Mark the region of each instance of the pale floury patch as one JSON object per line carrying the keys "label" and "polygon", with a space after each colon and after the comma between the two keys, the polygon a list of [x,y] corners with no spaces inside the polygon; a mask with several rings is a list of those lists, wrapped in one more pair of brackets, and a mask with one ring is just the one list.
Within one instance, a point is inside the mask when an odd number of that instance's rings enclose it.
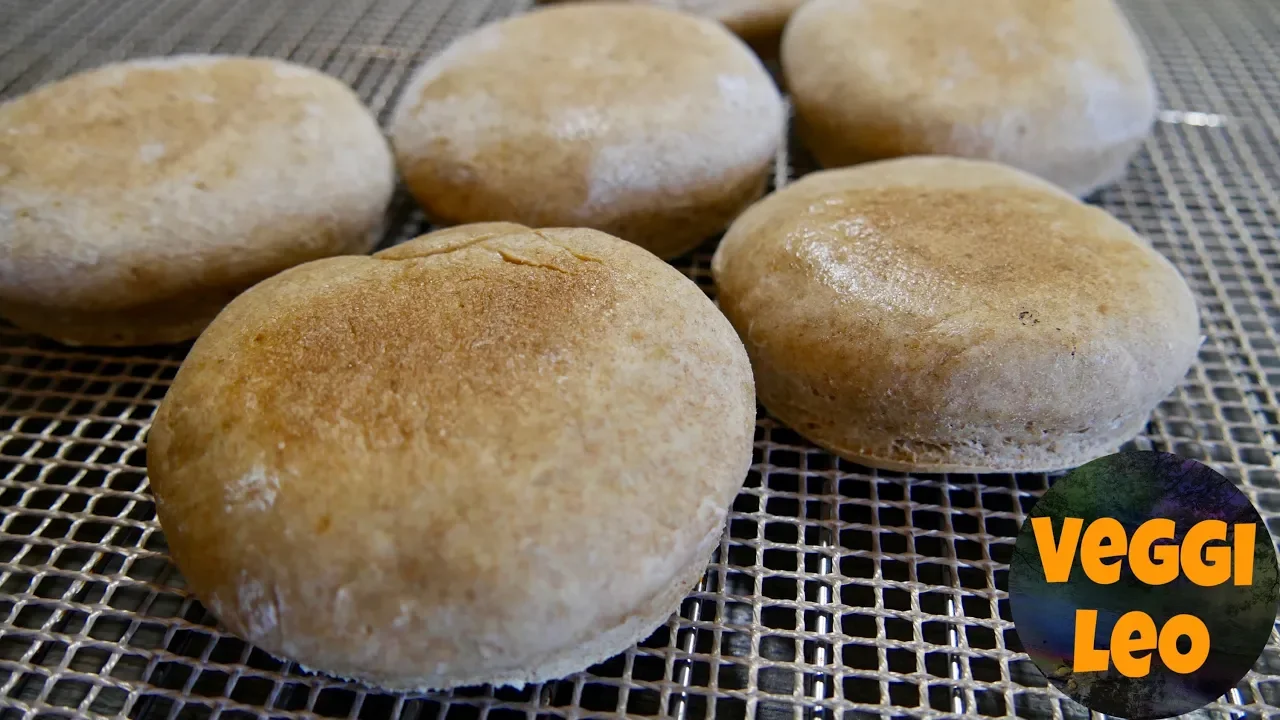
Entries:
{"label": "pale floury patch", "polygon": [[148,164],[154,163],[165,155],[166,149],[164,143],[149,143],[142,145],[139,149],[139,156],[142,162]]}
{"label": "pale floury patch", "polygon": [[227,513],[246,510],[256,512],[265,511],[273,506],[279,489],[279,478],[269,473],[261,465],[256,465],[237,481],[226,486],[224,508]]}
{"label": "pale floury patch", "polygon": [[238,592],[238,609],[250,640],[254,640],[264,637],[276,629],[278,622],[277,608],[261,582],[247,577],[243,572]]}

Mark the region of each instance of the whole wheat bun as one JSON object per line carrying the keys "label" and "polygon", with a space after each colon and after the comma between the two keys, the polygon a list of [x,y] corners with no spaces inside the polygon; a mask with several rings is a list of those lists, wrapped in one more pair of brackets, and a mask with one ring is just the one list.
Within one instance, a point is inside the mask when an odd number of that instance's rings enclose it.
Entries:
{"label": "whole wheat bun", "polygon": [[24,329],[73,345],[139,345],[176,342],[194,337],[232,297],[257,282],[291,266],[326,256],[368,251],[376,241],[395,183],[393,159],[376,121],[346,85],[316,71],[278,60],[189,55],[118,63],[71,76],[0,105],[0,314]]}
{"label": "whole wheat bun", "polygon": [[[789,18],[806,0],[629,0],[630,2],[641,3],[705,16],[720,22],[754,48],[765,53],[776,52],[777,43]],[[561,0],[538,0],[545,4],[565,1]]]}
{"label": "whole wheat bun", "polygon": [[1139,433],[1155,406],[1176,387],[1194,361],[1200,341],[1197,307],[1189,287],[1172,265],[1121,222],[1026,173],[985,161],[918,156],[811,174],[760,202],[733,224],[712,260],[721,307],[743,338],[752,359],[761,402],[781,420],[822,447],[866,466],[903,471],[956,472],[1039,472],[1073,467],[1106,453]]}
{"label": "whole wheat bun", "polygon": [[1130,24],[1112,0],[975,0],[939,2],[935,0],[813,0],[795,13],[782,39],[781,60],[803,140],[823,167],[834,167],[907,155],[949,155],[997,161],[1036,174],[1081,197],[1120,178],[1153,125],[1157,108],[1156,92],[1143,52]]}
{"label": "whole wheat bun", "polygon": [[751,462],[756,404],[749,362],[735,331],[696,284],[649,253],[621,240],[586,229],[533,230],[512,224],[481,224],[437,232],[371,256],[314,261],[269,279],[234,300],[198,339],[166,396],[150,432],[147,465],[160,519],[176,562],[194,590],[230,630],[276,655],[325,672],[390,688],[436,689],[484,683],[517,685],[565,676],[620,652],[661,625],[701,575]]}
{"label": "whole wheat bun", "polygon": [[714,21],[643,5],[591,2],[549,7],[483,27],[460,39],[417,71],[399,101],[390,127],[397,160],[408,187],[430,216],[444,224],[507,220],[533,226],[581,226],[599,229],[640,245],[665,258],[679,255],[719,232],[763,192],[785,122],[782,98],[760,62],[743,43]]}

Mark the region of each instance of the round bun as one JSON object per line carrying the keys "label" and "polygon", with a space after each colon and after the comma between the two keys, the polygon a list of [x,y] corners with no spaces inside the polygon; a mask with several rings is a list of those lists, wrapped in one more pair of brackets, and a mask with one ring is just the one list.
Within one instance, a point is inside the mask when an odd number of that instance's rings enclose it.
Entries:
{"label": "round bun", "polygon": [[811,174],[755,205],[731,227],[711,264],[722,309],[742,335],[753,362],[761,401],[775,416],[822,447],[863,465],[901,471],[960,472],[1039,472],[1073,467],[1102,455],[1139,433],[1155,406],[1176,387],[1194,361],[1200,340],[1197,308],[1190,289],[1172,265],[1121,222],[1031,175],[986,161],[918,157]]}
{"label": "round bun", "polygon": [[485,683],[516,685],[562,677],[621,652],[665,621],[701,575],[751,463],[756,405],[748,357],[733,329],[696,284],[643,249],[596,231],[485,224],[437,232],[371,256],[324,259],[286,271],[237,297],[198,339],[165,398],[149,435],[148,468],[159,515],[176,562],[193,589],[230,630],[268,651],[313,669],[390,688],[437,689]]}
{"label": "round bun", "polygon": [[394,160],[375,120],[347,85],[314,70],[276,60],[210,56],[180,56],[117,63],[72,76],[0,105],[0,313],[22,328],[69,344],[112,346],[177,342],[196,336],[232,297],[255,283],[293,265],[328,256],[367,251],[376,243],[395,182]]}
{"label": "round bun", "polygon": [[[723,24],[731,31],[757,49],[776,48],[777,42],[789,18],[807,0],[629,0],[633,2],[669,8],[711,18]],[[545,4],[564,0],[539,0]]]}
{"label": "round bun", "polygon": [[585,3],[549,7],[489,25],[459,40],[423,66],[409,82],[392,120],[392,137],[400,169],[411,192],[434,219],[445,224],[504,220],[535,226],[583,226],[599,229],[640,245],[665,258],[681,254],[719,232],[763,192],[785,121],[782,97],[759,61],[742,42],[713,21],[644,5]]}
{"label": "round bun", "polygon": [[786,82],[792,94],[802,138],[822,166],[835,167],[907,155],[948,155],[998,161],[1040,176],[1081,197],[1119,178],[1151,129],[1157,109],[1155,89],[1141,47],[1125,17],[1111,0],[976,0],[960,2],[925,0],[813,0],[796,12],[783,37],[781,55]]}

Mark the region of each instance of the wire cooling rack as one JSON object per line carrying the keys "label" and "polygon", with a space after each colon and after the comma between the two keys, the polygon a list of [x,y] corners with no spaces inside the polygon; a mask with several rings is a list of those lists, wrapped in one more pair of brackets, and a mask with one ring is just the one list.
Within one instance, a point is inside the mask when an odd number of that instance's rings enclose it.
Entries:
{"label": "wire cooling rack", "polygon": [[[1077,719],[1089,714],[1048,687],[1018,646],[1004,589],[1014,537],[1026,513],[1052,479],[1045,475],[910,475],[872,471],[832,458],[761,413],[753,471],[732,512],[727,533],[703,581],[664,628],[635,649],[572,678],[519,691],[480,689],[443,694],[386,694],[303,672],[231,637],[188,594],[169,560],[147,488],[143,434],[185,351],[73,351],[0,326],[0,718],[116,715],[131,718],[468,718],[506,716],[847,717],[934,717],[959,714]],[[1280,279],[1280,5],[1269,0],[1129,0],[1123,4],[1148,48],[1162,95],[1161,121],[1124,181],[1092,199],[1137,228],[1179,267],[1199,296],[1208,341],[1185,383],[1159,409],[1134,447],[1166,450],[1207,462],[1243,487],[1280,535]],[[208,51],[284,57],[323,69],[351,84],[383,119],[407,72],[466,29],[522,9],[520,0],[0,0],[0,92],[7,98],[90,65],[142,55]],[[1208,712],[1223,718],[1280,714],[1280,635],[1242,684]],[[403,241],[428,229],[410,203],[401,199],[387,243]],[[676,263],[710,293],[710,244]],[[812,167],[794,146],[777,158],[776,185]]]}

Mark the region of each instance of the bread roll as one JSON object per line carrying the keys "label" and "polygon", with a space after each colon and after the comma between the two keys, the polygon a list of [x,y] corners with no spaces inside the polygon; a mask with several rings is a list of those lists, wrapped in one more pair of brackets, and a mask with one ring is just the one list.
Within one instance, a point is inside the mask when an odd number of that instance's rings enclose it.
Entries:
{"label": "bread roll", "polygon": [[[777,42],[789,18],[806,0],[630,0],[631,2],[642,3],[705,16],[720,22],[759,51],[776,50]],[[545,4],[564,0],[539,0]]]}
{"label": "bread roll", "polygon": [[365,252],[376,243],[395,182],[393,159],[375,120],[346,85],[319,72],[277,60],[208,56],[178,56],[120,63],[77,74],[0,105],[0,313],[20,327],[69,344],[134,345],[175,342],[195,337],[231,298],[254,283],[293,265],[334,254]]}
{"label": "bread roll", "polygon": [[784,110],[780,95],[757,58],[740,41],[715,22],[667,10],[630,4],[584,3],[550,7],[487,26],[456,42],[415,73],[394,112],[392,135],[398,162],[409,189],[432,217],[443,224],[506,220],[537,226],[583,226],[596,228],[636,243],[665,258],[681,254],[724,229],[738,213],[761,195],[782,133]]}
{"label": "bread roll", "polygon": [[863,465],[894,470],[939,472],[1048,471],[1072,467],[1100,456],[1139,433],[1155,406],[1178,384],[1194,361],[1200,340],[1197,309],[1191,291],[1172,265],[1119,221],[1026,173],[984,161],[918,157],[811,174],[757,204],[732,225],[711,265],[722,308],[742,336],[753,361],[761,401],[774,415],[821,446]]}
{"label": "bread roll", "polygon": [[1031,172],[1081,196],[1120,177],[1152,127],[1157,109],[1155,89],[1141,47],[1121,11],[1109,0],[813,0],[798,11],[784,34],[781,58],[802,138],[820,163],[828,168],[906,155],[938,154],[993,160]]}
{"label": "bread roll", "polygon": [[748,359],[733,329],[694,282],[635,245],[586,229],[533,230],[510,224],[487,224],[443,230],[368,257],[342,257],[311,262],[265,281],[234,300],[197,341],[158,411],[149,439],[148,468],[161,522],[177,564],[196,593],[229,629],[266,650],[318,670],[391,688],[440,688],[487,683],[516,685],[564,676],[618,653],[662,624],[701,574],[751,462],[756,403]]}

